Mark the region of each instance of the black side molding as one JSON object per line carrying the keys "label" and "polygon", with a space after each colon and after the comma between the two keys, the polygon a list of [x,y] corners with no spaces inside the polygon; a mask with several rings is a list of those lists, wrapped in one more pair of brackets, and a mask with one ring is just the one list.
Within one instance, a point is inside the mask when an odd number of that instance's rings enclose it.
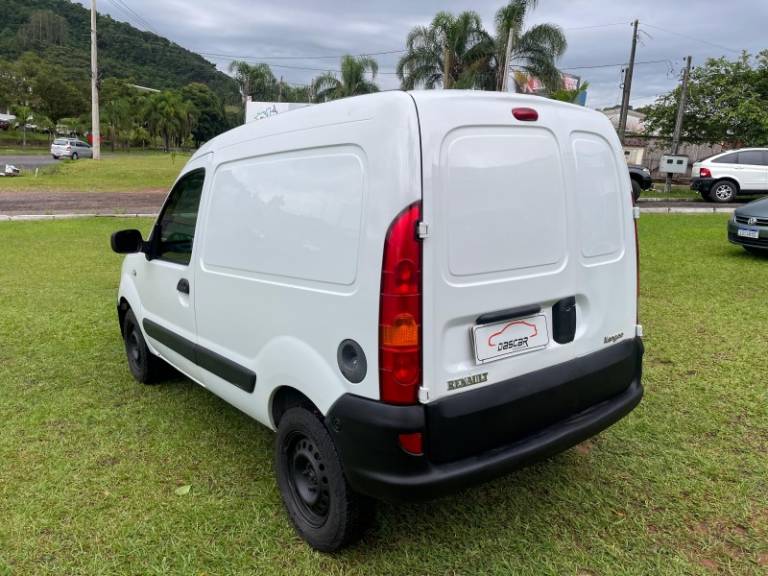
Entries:
{"label": "black side molding", "polygon": [[478,317],[475,322],[479,325],[494,323],[521,317],[530,316],[539,313],[542,308],[538,305],[527,305],[484,314]]}
{"label": "black side molding", "polygon": [[146,334],[206,370],[218,376],[233,385],[249,393],[254,391],[257,377],[254,372],[212,351],[198,345],[148,319],[144,319],[142,323]]}

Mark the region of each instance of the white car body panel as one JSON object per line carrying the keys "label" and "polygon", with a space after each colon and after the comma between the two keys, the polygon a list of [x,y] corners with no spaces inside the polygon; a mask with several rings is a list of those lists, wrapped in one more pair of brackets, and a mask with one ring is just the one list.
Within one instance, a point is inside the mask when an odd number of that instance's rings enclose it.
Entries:
{"label": "white car body panel", "polygon": [[[588,354],[606,346],[605,337],[634,338],[636,318],[636,270],[631,185],[615,131],[602,114],[536,97],[502,95],[497,93],[415,92],[421,125],[424,166],[424,218],[430,227],[430,238],[424,243],[424,383],[429,401],[466,391],[462,389],[449,390],[449,381],[487,373],[475,389]],[[471,333],[479,315],[527,305],[540,306],[551,327],[551,304],[570,296],[576,296],[577,330],[574,342],[562,346],[551,340],[546,348],[478,365],[474,354]],[[540,114],[537,122],[520,122],[511,115],[514,107],[532,107]]]}

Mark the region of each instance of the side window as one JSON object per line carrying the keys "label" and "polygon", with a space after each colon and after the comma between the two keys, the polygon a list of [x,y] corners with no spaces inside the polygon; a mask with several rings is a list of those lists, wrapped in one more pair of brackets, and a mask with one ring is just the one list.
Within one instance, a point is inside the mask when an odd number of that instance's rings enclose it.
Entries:
{"label": "side window", "polygon": [[185,265],[190,263],[199,205],[205,174],[203,168],[191,172],[179,180],[171,192],[162,211],[153,234],[153,246],[156,258]]}
{"label": "side window", "polygon": [[719,157],[712,160],[713,163],[728,163],[733,164],[738,163],[738,153],[731,153]]}
{"label": "side window", "polygon": [[745,151],[739,152],[739,164],[750,165],[763,165],[763,152],[759,150],[749,150]]}

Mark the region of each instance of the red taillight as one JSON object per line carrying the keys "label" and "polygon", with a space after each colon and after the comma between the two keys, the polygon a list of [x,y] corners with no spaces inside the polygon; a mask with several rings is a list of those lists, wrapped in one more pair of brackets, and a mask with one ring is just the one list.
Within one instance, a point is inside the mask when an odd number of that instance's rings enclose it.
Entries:
{"label": "red taillight", "polygon": [[711,177],[711,172],[708,168],[704,167],[701,167],[699,171],[699,176],[703,178],[706,177]]}
{"label": "red taillight", "polygon": [[423,434],[419,432],[415,433],[404,433],[398,435],[398,440],[401,447],[407,453],[414,455],[423,455]]}
{"label": "red taillight", "polygon": [[422,262],[422,247],[417,235],[417,225],[421,218],[421,202],[411,205],[398,215],[389,228],[385,241],[382,271],[380,302],[379,337],[380,395],[382,401],[394,404],[417,404],[422,371],[421,330],[422,293],[421,288]]}
{"label": "red taillight", "polygon": [[[638,222],[636,217],[634,220],[635,243],[636,251],[636,324],[639,324],[639,297],[640,281],[639,258],[639,247],[638,226]],[[639,210],[636,207],[635,210]]]}
{"label": "red taillight", "polygon": [[526,107],[521,107],[512,109],[512,113],[514,117],[518,120],[523,121],[534,121],[538,120],[538,112],[534,109]]}

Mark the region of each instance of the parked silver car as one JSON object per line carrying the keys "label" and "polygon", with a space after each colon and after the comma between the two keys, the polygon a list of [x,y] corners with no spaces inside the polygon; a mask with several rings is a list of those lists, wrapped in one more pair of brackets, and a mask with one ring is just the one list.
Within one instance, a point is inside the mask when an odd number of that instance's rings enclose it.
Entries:
{"label": "parked silver car", "polygon": [[50,153],[54,159],[58,159],[62,157],[76,160],[79,158],[93,158],[93,153],[90,145],[80,140],[73,138],[56,138],[51,145]]}

